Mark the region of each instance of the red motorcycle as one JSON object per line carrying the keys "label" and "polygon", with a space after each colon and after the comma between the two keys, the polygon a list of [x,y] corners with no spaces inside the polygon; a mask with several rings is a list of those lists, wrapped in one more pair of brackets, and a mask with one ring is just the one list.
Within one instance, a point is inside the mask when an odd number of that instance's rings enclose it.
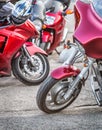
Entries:
{"label": "red motorcycle", "polygon": [[[48,8],[45,14],[45,18],[43,22],[43,24],[41,27],[41,23],[40,20],[41,16],[39,16],[39,20],[37,20],[36,24],[33,18],[33,20],[32,20],[38,28],[43,27],[41,28],[40,33],[40,40],[37,45],[38,46],[44,50],[49,54],[53,52],[53,50],[56,50],[56,52],[58,52],[57,49],[56,48],[62,43],[64,43],[68,41],[67,37],[68,35],[68,29],[64,27],[68,25],[66,18],[64,17],[68,14],[69,14],[73,13],[69,10],[68,9],[70,2],[70,0],[67,0],[67,2],[58,0],[53,1],[52,5],[50,0],[48,0],[48,3],[44,3],[46,8],[48,7],[46,6],[50,4],[51,7]],[[32,17],[34,17],[34,15],[32,12]]]}
{"label": "red motorcycle", "polygon": [[0,76],[2,77],[11,75],[11,69],[13,73],[21,82],[22,82],[28,85],[33,85],[37,84],[41,82],[48,76],[49,72],[49,63],[47,58],[47,54],[40,48],[30,42],[29,42],[31,38],[35,38],[39,37],[39,33],[36,29],[34,25],[30,20],[25,20],[29,18],[27,17],[30,13],[30,5],[26,2],[28,1],[21,1],[16,3],[15,8],[12,13],[11,16],[9,16],[5,22],[5,26],[3,21],[3,25],[0,28]]}
{"label": "red motorcycle", "polygon": [[[39,89],[37,95],[37,103],[39,108],[43,111],[48,113],[52,113],[57,112],[65,108],[71,104],[78,96],[81,90],[83,85],[85,85],[85,81],[87,80],[88,76],[90,76],[91,88],[97,103],[100,106],[102,106],[102,1],[100,0],[77,0],[75,6],[74,5],[75,23],[75,30],[73,36],[75,44],[74,46],[70,45],[73,49],[72,48],[72,52],[62,66],[58,68],[51,72],[50,77],[45,80]],[[84,57],[82,63],[83,61],[83,66],[81,63],[80,65],[76,67],[75,64],[74,64],[78,57],[79,53]]]}

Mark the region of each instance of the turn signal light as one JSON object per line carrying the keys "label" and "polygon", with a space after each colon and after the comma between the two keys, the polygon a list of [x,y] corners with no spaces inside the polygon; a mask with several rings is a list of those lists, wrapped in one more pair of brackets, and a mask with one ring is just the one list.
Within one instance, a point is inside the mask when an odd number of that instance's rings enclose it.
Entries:
{"label": "turn signal light", "polygon": [[42,27],[42,29],[46,29],[46,25],[44,24]]}
{"label": "turn signal light", "polygon": [[68,9],[67,11],[66,9],[66,14],[73,14],[73,10]]}

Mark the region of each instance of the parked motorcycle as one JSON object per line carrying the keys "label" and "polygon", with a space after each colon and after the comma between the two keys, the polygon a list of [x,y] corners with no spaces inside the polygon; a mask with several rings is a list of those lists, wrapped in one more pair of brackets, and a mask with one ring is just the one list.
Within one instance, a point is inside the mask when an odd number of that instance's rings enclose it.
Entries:
{"label": "parked motorcycle", "polygon": [[15,7],[10,16],[8,16],[6,21],[3,22],[2,26],[0,26],[0,76],[2,77],[11,75],[11,69],[16,78],[22,82],[28,85],[35,85],[40,83],[48,76],[49,72],[49,63],[47,58],[47,54],[40,48],[39,48],[35,45],[33,43],[29,42],[32,37],[36,38],[39,37],[39,33],[36,29],[33,23],[28,19],[31,13],[31,6],[29,2],[27,1],[20,1],[16,3]]}
{"label": "parked motorcycle", "polygon": [[[43,111],[47,113],[52,113],[57,112],[65,108],[71,104],[78,96],[81,90],[82,86],[83,84],[84,86],[86,79],[87,81],[88,76],[90,76],[91,87],[96,100],[98,105],[102,107],[102,27],[101,29],[102,21],[102,7],[99,7],[102,5],[102,1],[98,0],[77,0],[75,6],[74,5],[75,21],[75,31],[73,35],[74,41],[77,46],[73,47],[73,51],[70,55],[65,63],[60,67],[52,71],[50,75],[43,83],[40,87],[37,94],[37,103],[39,108]],[[75,61],[77,58],[76,56],[79,52],[84,55],[83,65],[81,69],[80,65],[79,68],[74,65]]]}
{"label": "parked motorcycle", "polygon": [[[66,27],[68,23],[67,18],[65,17],[67,14],[71,14],[72,12],[72,11],[68,9],[70,2],[70,0],[67,0],[67,2],[58,0],[53,0],[53,3],[51,0],[47,0],[47,3],[46,1],[41,5],[40,10],[42,7],[42,5],[44,5],[46,10],[45,17],[43,21],[41,21],[40,21],[41,15],[41,13],[39,13],[40,17],[39,15],[39,21],[38,21],[34,24],[37,24],[38,28],[40,28],[40,38],[39,42],[35,42],[39,44],[36,45],[38,46],[44,50],[49,54],[51,54],[55,49],[58,54],[60,53],[57,51],[57,47],[63,43],[67,42],[68,40],[68,28],[66,28]],[[34,15],[32,12],[32,17],[34,17]],[[41,22],[42,22],[43,25],[41,27]],[[32,21],[34,21],[34,18],[32,18]],[[33,12],[35,12],[34,10]]]}

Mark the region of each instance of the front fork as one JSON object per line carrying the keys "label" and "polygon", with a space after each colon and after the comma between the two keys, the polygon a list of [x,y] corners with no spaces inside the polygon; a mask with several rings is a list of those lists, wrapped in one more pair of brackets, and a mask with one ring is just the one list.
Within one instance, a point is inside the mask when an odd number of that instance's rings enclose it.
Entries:
{"label": "front fork", "polygon": [[80,50],[76,49],[76,47],[71,47],[72,49],[72,54],[70,54],[68,58],[63,64],[64,65],[72,65],[75,57],[79,51]]}
{"label": "front fork", "polygon": [[[70,90],[69,88],[68,90],[64,96],[64,98],[65,100],[70,99],[70,98],[77,87],[77,85],[85,76],[85,75],[89,70],[89,69],[92,65],[94,61],[94,59],[90,58],[88,58],[87,61],[87,65],[85,66],[84,67],[75,79],[73,83],[69,86]],[[65,65],[69,66],[67,65],[73,65],[74,61],[75,63],[75,58],[78,53],[80,53],[79,57],[83,55],[82,54],[77,47],[73,46],[72,47],[72,51],[71,55],[69,55],[68,59],[63,63],[64,67]]]}
{"label": "front fork", "polygon": [[[73,83],[69,86],[70,90],[69,88],[68,90],[64,96],[65,101],[66,100],[70,99],[73,93],[77,87],[77,84],[84,78],[86,73],[88,72],[90,67],[91,67],[94,61],[94,59],[89,58],[88,61],[87,66],[84,66],[84,67],[79,74],[75,79]],[[70,57],[67,61],[67,64],[70,60],[71,62],[71,58]],[[72,55],[76,55],[78,53],[75,53]],[[77,51],[76,50],[76,52],[77,52]]]}
{"label": "front fork", "polygon": [[[84,78],[85,80],[85,75],[89,70],[91,67],[91,87],[96,100],[99,106],[102,106],[102,80],[97,66],[93,64],[95,60],[96,59],[90,58],[87,57],[87,63],[83,68],[76,78],[75,79],[72,84],[70,84],[68,91],[65,93],[64,98],[65,100],[69,100],[74,92],[77,88],[78,83]],[[74,63],[74,59],[78,52],[79,52],[78,49],[77,50],[74,46],[73,48],[73,52],[72,53],[64,63],[63,65],[72,65]],[[97,83],[98,81],[98,84],[96,88],[95,86],[95,81],[94,81],[95,79]]]}
{"label": "front fork", "polygon": [[78,46],[77,46],[72,43],[71,42],[68,46],[72,47],[71,48],[71,52],[72,52],[68,57],[68,59],[62,64],[65,65],[70,65],[74,64],[77,59],[83,57],[83,55],[79,50]]}
{"label": "front fork", "polygon": [[25,44],[23,44],[22,48],[24,52],[24,53],[28,58],[33,66],[34,66],[34,61],[32,57],[29,53]]}

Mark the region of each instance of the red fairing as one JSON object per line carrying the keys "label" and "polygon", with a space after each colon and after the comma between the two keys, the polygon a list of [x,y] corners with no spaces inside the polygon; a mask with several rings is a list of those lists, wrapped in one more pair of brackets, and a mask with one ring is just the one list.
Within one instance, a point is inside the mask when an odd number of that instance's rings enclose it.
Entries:
{"label": "red fairing", "polygon": [[56,29],[60,31],[60,29],[64,28],[60,25],[59,27],[58,24],[62,24],[63,20],[63,17],[61,12],[53,13],[54,12],[49,12],[47,13],[45,14],[48,15],[50,17],[54,17],[55,18],[54,23],[50,24],[51,25],[47,25],[46,24],[47,28],[51,28],[52,27],[53,29],[53,26],[56,26],[55,30]]}
{"label": "red fairing", "polygon": [[[0,74],[5,75],[9,75],[11,71],[11,61],[15,54],[19,51],[22,46],[29,38],[33,37],[37,37],[39,35],[37,30],[35,28],[33,24],[30,20],[27,20],[24,24],[16,26],[10,26],[4,29],[1,29],[0,32]],[[31,48],[34,49],[35,49],[35,47]],[[31,51],[30,48],[29,51]]]}
{"label": "red fairing", "polygon": [[[26,31],[26,33],[30,33],[30,35],[28,35],[29,37],[34,36],[35,37],[39,35],[39,34],[33,23],[29,20],[28,20],[23,24],[22,25],[15,27],[18,29],[20,29]],[[25,31],[24,34],[25,36]],[[21,35],[21,32],[20,33]],[[26,34],[26,36],[27,36],[27,35]]]}
{"label": "red fairing", "polygon": [[9,56],[12,58],[12,57],[21,47],[30,37],[34,37],[35,35],[35,38],[38,34],[38,33],[35,28],[31,21],[29,20],[28,19],[25,23],[19,26],[12,26],[5,29],[0,30],[0,36],[3,36],[7,39],[5,47],[3,51],[3,53],[7,53],[5,54]]}
{"label": "red fairing", "polygon": [[54,19],[54,21],[48,25],[49,24],[44,24],[46,25],[46,29],[43,30],[42,37],[42,42],[46,42],[46,45],[49,41],[50,43],[50,48],[45,52],[49,53],[56,49],[56,47],[58,47],[60,45],[63,35],[65,24],[66,21],[65,20],[63,14],[62,16],[62,12],[52,13],[54,12],[50,12],[46,13],[46,16],[55,18]]}
{"label": "red fairing", "polygon": [[77,76],[80,72],[80,70],[73,66],[64,66],[60,67],[54,70],[51,74],[51,76],[55,79],[61,80],[60,79],[72,76]]}
{"label": "red fairing", "polygon": [[50,32],[46,31],[43,31],[42,34],[42,42],[47,42],[45,43],[51,42],[52,44],[53,40],[53,36]]}
{"label": "red fairing", "polygon": [[84,48],[86,52],[86,54],[90,57],[94,58],[99,59],[101,58],[102,60],[102,18],[98,16],[98,15],[95,11],[95,10],[92,5],[93,4],[84,4],[86,3],[79,1],[81,0],[78,0],[75,5],[75,12],[76,16],[75,14],[76,25],[76,29],[74,33],[74,38],[77,39]]}

